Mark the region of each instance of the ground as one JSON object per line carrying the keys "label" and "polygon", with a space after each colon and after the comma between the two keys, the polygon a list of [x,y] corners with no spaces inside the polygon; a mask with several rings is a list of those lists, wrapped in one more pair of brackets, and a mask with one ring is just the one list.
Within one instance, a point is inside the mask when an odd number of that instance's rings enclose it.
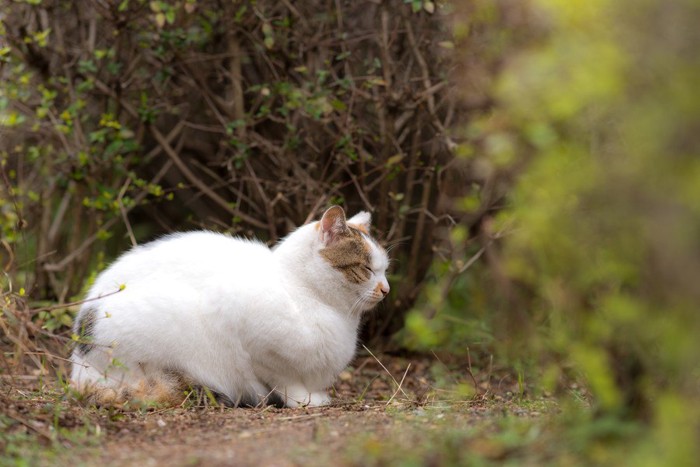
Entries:
{"label": "ground", "polygon": [[0,464],[21,465],[302,465],[349,465],[424,464],[437,465],[487,463],[519,458],[523,444],[527,430],[532,430],[532,420],[542,421],[555,405],[546,399],[530,397],[523,383],[506,373],[501,374],[488,363],[479,368],[473,367],[467,358],[445,361],[436,355],[376,356],[364,353],[341,375],[334,389],[333,405],[321,408],[277,409],[273,408],[233,409],[213,406],[203,393],[195,393],[179,408],[132,407],[104,408],[86,407],[65,392],[55,380],[41,375],[15,376],[3,382],[1,426],[2,430]]}

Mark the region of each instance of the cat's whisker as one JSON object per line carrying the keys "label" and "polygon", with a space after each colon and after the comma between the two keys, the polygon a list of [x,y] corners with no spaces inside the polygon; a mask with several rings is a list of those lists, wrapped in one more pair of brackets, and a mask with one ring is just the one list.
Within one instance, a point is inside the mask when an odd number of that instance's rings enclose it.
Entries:
{"label": "cat's whisker", "polygon": [[373,295],[372,291],[368,291],[368,292],[363,293],[359,298],[357,302],[357,309],[359,310],[360,314],[366,310],[366,305],[367,305],[374,302],[375,300],[374,293]]}
{"label": "cat's whisker", "polygon": [[363,309],[366,302],[366,299],[362,294],[353,304],[350,310],[350,314],[354,316],[358,311],[360,312],[356,314],[361,314],[362,310]]}
{"label": "cat's whisker", "polygon": [[399,241],[397,241],[387,245],[385,248],[387,254],[391,253],[392,250],[401,245],[405,243],[406,242]]}
{"label": "cat's whisker", "polygon": [[355,313],[362,314],[366,309],[366,305],[372,304],[372,308],[381,303],[383,300],[375,295],[374,291],[366,291],[358,297],[351,307],[350,312],[351,315],[355,315]]}

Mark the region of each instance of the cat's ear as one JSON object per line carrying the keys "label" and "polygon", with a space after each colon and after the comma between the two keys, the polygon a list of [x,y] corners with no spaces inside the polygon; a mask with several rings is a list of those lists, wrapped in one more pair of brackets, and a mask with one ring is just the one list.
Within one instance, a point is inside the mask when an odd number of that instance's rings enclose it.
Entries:
{"label": "cat's ear", "polygon": [[361,211],[348,220],[347,223],[357,227],[360,230],[366,234],[369,234],[370,224],[371,226],[371,214],[366,211]]}
{"label": "cat's ear", "polygon": [[339,206],[336,205],[329,208],[323,215],[319,223],[322,241],[327,245],[331,243],[339,236],[347,232],[348,230],[347,223],[344,210]]}

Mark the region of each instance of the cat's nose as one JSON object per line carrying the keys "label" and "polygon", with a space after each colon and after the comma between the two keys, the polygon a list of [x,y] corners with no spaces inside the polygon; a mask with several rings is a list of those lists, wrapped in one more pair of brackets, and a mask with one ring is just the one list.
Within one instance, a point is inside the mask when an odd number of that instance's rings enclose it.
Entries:
{"label": "cat's nose", "polygon": [[387,281],[382,283],[380,283],[380,289],[381,293],[385,296],[390,292],[390,287]]}

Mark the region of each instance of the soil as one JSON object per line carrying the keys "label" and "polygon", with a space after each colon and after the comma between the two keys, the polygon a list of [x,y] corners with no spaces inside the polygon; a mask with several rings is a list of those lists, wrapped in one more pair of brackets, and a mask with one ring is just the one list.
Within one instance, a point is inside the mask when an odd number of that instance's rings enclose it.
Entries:
{"label": "soil", "polygon": [[[140,409],[83,407],[72,397],[46,391],[37,393],[37,388],[13,386],[12,397],[3,396],[3,412],[12,421],[8,433],[26,433],[36,437],[39,451],[26,453],[32,463],[51,465],[257,465],[285,466],[298,465],[354,465],[353,446],[369,436],[377,442],[403,434],[418,438],[425,425],[444,418],[444,423],[462,426],[472,426],[506,411],[525,416],[539,415],[536,411],[528,412],[512,402],[518,384],[508,375],[499,375],[491,369],[473,369],[465,362],[449,362],[449,368],[435,356],[366,356],[357,358],[352,367],[341,374],[334,388],[332,405],[320,408],[280,409],[270,407],[233,409],[213,406],[202,393],[195,402],[196,394],[182,407]],[[448,387],[471,387],[474,393],[470,398],[442,389],[442,377],[449,379]],[[443,415],[425,417],[426,411],[445,406]],[[444,405],[442,401],[450,398],[462,400],[459,404]]]}

